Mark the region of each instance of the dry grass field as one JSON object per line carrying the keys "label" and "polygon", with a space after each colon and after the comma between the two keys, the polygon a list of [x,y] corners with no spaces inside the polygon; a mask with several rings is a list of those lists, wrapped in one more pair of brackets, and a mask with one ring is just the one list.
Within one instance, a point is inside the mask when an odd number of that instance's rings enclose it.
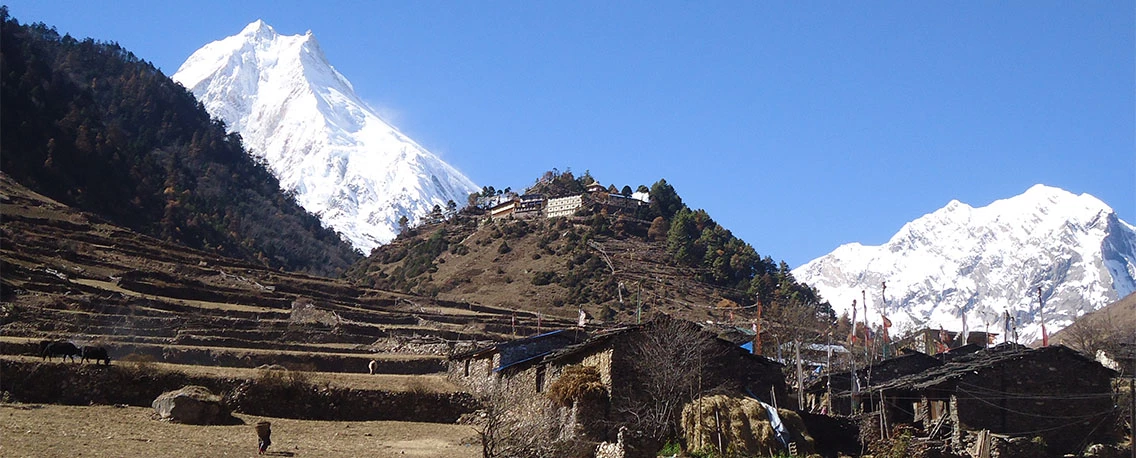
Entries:
{"label": "dry grass field", "polygon": [[272,421],[273,441],[267,456],[312,457],[427,457],[450,458],[476,457],[481,455],[475,431],[470,426],[445,424],[376,421],[360,422],[335,422],[282,419],[236,414],[246,424],[227,426],[195,426],[151,420],[152,409],[138,407],[38,405],[0,403],[0,457],[256,457],[257,438],[252,425],[261,420]]}

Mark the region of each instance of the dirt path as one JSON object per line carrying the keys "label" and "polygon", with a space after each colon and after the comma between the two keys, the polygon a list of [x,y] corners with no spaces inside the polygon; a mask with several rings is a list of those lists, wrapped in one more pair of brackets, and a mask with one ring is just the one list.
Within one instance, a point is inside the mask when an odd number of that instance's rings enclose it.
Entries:
{"label": "dirt path", "polygon": [[252,425],[261,420],[272,421],[272,445],[267,456],[352,458],[362,456],[385,457],[408,457],[473,458],[481,455],[475,431],[469,426],[445,424],[373,421],[365,422],[326,422],[268,418],[237,414],[246,424],[231,426],[193,426],[150,420],[152,409],[138,407],[33,405],[0,403],[0,457],[256,457],[256,439]]}

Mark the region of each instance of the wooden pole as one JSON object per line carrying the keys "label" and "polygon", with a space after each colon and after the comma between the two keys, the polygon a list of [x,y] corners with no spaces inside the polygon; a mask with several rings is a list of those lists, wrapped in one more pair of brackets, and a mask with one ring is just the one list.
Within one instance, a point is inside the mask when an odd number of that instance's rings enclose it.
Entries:
{"label": "wooden pole", "polygon": [[642,306],[641,294],[642,286],[642,281],[641,279],[638,286],[637,299],[637,325],[640,324],[641,320],[640,321]]}
{"label": "wooden pole", "polygon": [[831,334],[830,332],[828,342],[829,346],[827,350],[826,359],[826,396],[825,400],[822,404],[824,411],[823,413],[827,415],[832,414],[832,395],[831,382],[832,364],[831,366],[832,348],[833,343]]}
{"label": "wooden pole", "polygon": [[869,334],[869,325],[868,308],[866,298],[866,290],[862,290],[862,303],[864,311],[865,345],[865,353],[867,357],[867,361],[869,364],[872,360],[871,342]]}
{"label": "wooden pole", "polygon": [[803,374],[802,363],[800,353],[800,342],[799,339],[795,341],[795,355],[796,363],[797,385],[797,397],[798,403],[797,408],[801,410],[804,403],[803,390]]}
{"label": "wooden pole", "polygon": [[754,354],[762,355],[763,353],[761,337],[761,329],[762,331],[761,322],[763,309],[763,305],[759,296],[757,300],[758,304],[757,313],[756,327],[755,331],[754,350]]}
{"label": "wooden pole", "polygon": [[851,366],[850,378],[851,384],[850,414],[855,414],[859,406],[859,386],[856,373],[855,350],[855,334],[856,320],[855,318],[857,307],[856,301],[854,299],[852,305],[853,310],[852,327],[852,333],[849,351]]}
{"label": "wooden pole", "polygon": [[891,356],[890,346],[891,348],[890,338],[888,330],[889,323],[886,315],[888,314],[886,295],[886,282],[881,282],[882,291],[881,292],[881,326],[882,330],[881,343],[883,350],[883,358],[887,358]]}
{"label": "wooden pole", "polygon": [[722,442],[721,428],[718,408],[716,406],[714,411],[715,415],[715,426],[717,437],[718,446],[719,452],[719,456],[724,455],[724,450]]}

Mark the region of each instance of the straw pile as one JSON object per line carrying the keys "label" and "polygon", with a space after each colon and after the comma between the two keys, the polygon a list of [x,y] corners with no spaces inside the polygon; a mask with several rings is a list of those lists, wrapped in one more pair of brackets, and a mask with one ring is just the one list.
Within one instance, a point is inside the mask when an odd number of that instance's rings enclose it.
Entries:
{"label": "straw pile", "polygon": [[[690,451],[723,451],[751,456],[766,456],[781,454],[786,449],[777,439],[766,410],[758,401],[749,398],[720,395],[715,395],[696,399],[684,406],[682,417],[683,436]],[[801,418],[794,412],[778,408],[779,416],[790,433],[790,441],[796,442],[800,454],[812,453],[814,441],[806,432]]]}

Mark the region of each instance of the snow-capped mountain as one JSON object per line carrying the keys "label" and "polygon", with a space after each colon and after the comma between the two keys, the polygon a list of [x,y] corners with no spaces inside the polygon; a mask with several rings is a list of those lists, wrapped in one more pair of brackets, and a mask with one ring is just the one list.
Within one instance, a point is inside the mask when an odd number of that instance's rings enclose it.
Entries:
{"label": "snow-capped mountain", "polygon": [[398,219],[405,214],[412,223],[438,205],[445,209],[450,200],[463,207],[470,193],[480,190],[471,180],[379,118],[375,111],[357,96],[350,82],[330,65],[312,33],[288,36],[279,34],[271,27],[258,19],[236,35],[210,43],[193,53],[172,77],[190,90],[204,105],[210,114],[225,121],[231,131],[240,132],[247,149],[265,160],[286,190],[294,191],[299,203],[365,253],[396,236]]}
{"label": "snow-capped mountain", "polygon": [[792,271],[795,278],[817,288],[839,313],[849,311],[854,299],[863,314],[862,291],[866,291],[872,326],[880,324],[882,310],[893,323],[892,334],[924,327],[961,330],[964,313],[968,330],[996,332],[1003,336],[1003,314],[1007,311],[1018,321],[1019,341],[1026,344],[1041,337],[1038,291],[1040,287],[1046,328],[1050,334],[1071,323],[1074,318],[1102,307],[1136,290],[1136,228],[1118,218],[1113,209],[1089,194],[1076,195],[1055,187],[1036,185],[1019,196],[994,202],[985,207],[975,208],[957,201],[907,224],[883,246],[864,246],[858,243],[847,244]]}

